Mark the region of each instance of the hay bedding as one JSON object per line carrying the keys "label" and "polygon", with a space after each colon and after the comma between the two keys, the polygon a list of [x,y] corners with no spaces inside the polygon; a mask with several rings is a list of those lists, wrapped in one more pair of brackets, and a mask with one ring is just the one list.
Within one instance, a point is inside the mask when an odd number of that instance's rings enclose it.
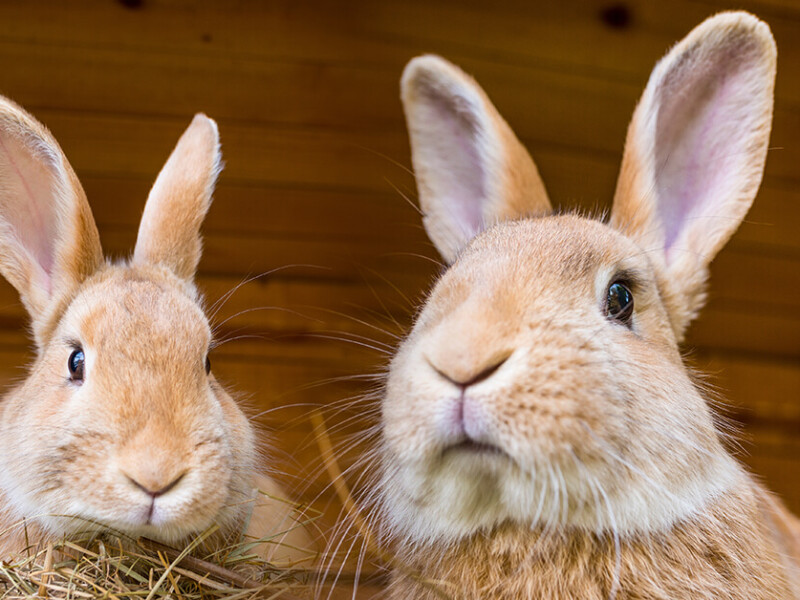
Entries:
{"label": "hay bedding", "polygon": [[194,600],[199,599],[233,600],[253,598],[291,600],[309,597],[315,575],[309,570],[278,568],[253,554],[254,546],[271,540],[246,541],[209,554],[202,551],[203,541],[216,532],[213,528],[200,535],[183,549],[175,549],[147,539],[130,540],[113,534],[90,534],[52,543],[44,547],[32,547],[14,559],[0,561],[0,598],[11,600],[19,598],[40,598],[79,599],[95,598],[152,600],[157,599]]}

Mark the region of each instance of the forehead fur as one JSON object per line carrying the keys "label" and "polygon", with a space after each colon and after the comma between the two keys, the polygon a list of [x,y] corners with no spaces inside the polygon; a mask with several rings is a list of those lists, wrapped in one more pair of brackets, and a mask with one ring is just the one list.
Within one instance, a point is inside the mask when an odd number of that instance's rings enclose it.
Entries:
{"label": "forehead fur", "polygon": [[569,278],[578,278],[588,275],[596,265],[617,261],[636,252],[635,244],[608,226],[598,221],[572,214],[523,219],[501,223],[479,235],[460,257],[458,262],[485,260],[487,253],[506,256],[548,271],[557,271],[559,275]]}
{"label": "forehead fur", "polygon": [[[502,303],[506,296],[516,304],[525,300],[533,301],[547,290],[567,294],[574,292],[584,294],[593,286],[596,273],[601,272],[611,277],[616,270],[636,269],[638,277],[648,281],[652,280],[652,269],[647,255],[633,241],[601,222],[576,215],[568,214],[525,219],[500,223],[478,235],[464,250],[433,291],[426,312],[447,307],[453,302],[460,302],[467,296],[491,295],[494,303]],[[525,297],[520,296],[521,287],[525,290]],[[429,318],[436,319],[435,315],[429,314]]]}
{"label": "forehead fur", "polygon": [[[168,270],[160,267],[144,266],[130,267],[117,265],[102,269],[86,283],[69,308],[62,322],[59,334],[66,336],[79,336],[78,342],[97,348],[122,345],[127,354],[144,349],[148,355],[205,352],[210,341],[210,330],[200,304],[199,294],[194,286],[175,276]],[[139,348],[135,340],[147,341],[146,348]]]}

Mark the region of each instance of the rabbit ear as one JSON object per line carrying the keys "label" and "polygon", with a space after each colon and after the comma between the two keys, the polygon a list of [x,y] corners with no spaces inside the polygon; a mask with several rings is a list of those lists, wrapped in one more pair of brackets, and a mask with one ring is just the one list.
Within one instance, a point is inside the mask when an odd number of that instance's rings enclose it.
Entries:
{"label": "rabbit ear", "polygon": [[440,57],[427,55],[415,58],[406,66],[401,83],[401,94],[409,130],[413,162],[426,230],[445,260],[452,263],[461,249],[479,232],[498,221],[546,213],[551,210],[546,191],[531,157],[475,81],[458,68]]}
{"label": "rabbit ear", "polygon": [[638,241],[654,260],[673,327],[678,339],[704,303],[709,263],[739,226],[758,191],[766,158],[771,123],[777,51],[768,26],[745,12],[720,13],[699,25],[657,64],[635,112],[629,129],[610,224]]}
{"label": "rabbit ear", "polygon": [[59,146],[47,129],[14,103],[0,96],[0,271],[19,292],[23,303],[33,319],[33,327],[37,342],[41,345],[61,306],[79,284],[96,271],[103,261],[99,237],[85,194],[76,176]]}
{"label": "rabbit ear", "polygon": [[210,206],[215,183],[222,166],[216,122],[202,114],[197,114],[188,128],[184,133],[158,176],[149,194],[140,225],[133,260],[134,264],[159,264],[168,267],[179,277],[189,280],[193,278],[201,256],[202,245],[200,227]]}

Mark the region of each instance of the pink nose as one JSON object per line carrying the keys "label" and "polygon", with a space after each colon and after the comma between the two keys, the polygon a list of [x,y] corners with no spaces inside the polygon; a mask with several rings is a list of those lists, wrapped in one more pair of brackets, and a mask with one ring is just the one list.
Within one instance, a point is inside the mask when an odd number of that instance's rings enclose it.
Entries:
{"label": "pink nose", "polygon": [[183,478],[186,472],[182,472],[176,476],[168,477],[163,477],[141,476],[137,479],[126,473],[124,473],[127,479],[135,486],[154,498],[164,495],[176,487]]}
{"label": "pink nose", "polygon": [[508,359],[509,355],[506,356],[481,367],[461,373],[457,373],[453,371],[449,372],[446,368],[439,368],[436,364],[430,363],[433,369],[442,377],[463,390],[470,386],[477,384],[491,377]]}

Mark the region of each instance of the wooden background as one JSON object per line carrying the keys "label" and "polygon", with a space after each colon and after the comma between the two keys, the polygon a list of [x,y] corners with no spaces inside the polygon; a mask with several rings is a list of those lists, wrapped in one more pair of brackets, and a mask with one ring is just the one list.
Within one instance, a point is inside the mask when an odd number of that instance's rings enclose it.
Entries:
{"label": "wooden background", "polygon": [[[731,5],[723,0],[692,1],[494,0],[233,1],[171,0],[0,2],[0,92],[22,104],[51,128],[80,176],[93,207],[106,251],[116,257],[129,253],[148,188],[194,112],[203,110],[219,122],[226,165],[205,229],[206,247],[198,282],[212,302],[244,278],[276,270],[241,287],[219,313],[222,337],[241,337],[214,350],[212,359],[217,376],[246,394],[272,432],[275,462],[287,473],[286,483],[332,518],[336,511],[307,417],[314,405],[328,404],[327,421],[342,448],[341,465],[345,469],[362,451],[344,435],[359,429],[362,411],[346,401],[370,387],[358,378],[309,387],[312,383],[355,374],[379,372],[386,360],[382,352],[334,338],[374,339],[379,350],[393,339],[370,326],[400,332],[437,272],[436,254],[422,231],[417,211],[402,196],[415,196],[407,139],[398,96],[398,79],[406,61],[423,51],[441,53],[475,75],[534,156],[555,204],[604,208],[612,196],[627,122],[656,59],[705,17]],[[775,118],[766,178],[747,222],[714,264],[710,303],[691,331],[687,349],[731,403],[730,416],[743,425],[743,459],[800,512],[800,85],[800,3],[793,0],[746,0],[737,3],[769,21],[780,49]],[[29,353],[24,314],[13,290],[5,282],[0,288],[0,375],[5,383],[20,375]]]}

